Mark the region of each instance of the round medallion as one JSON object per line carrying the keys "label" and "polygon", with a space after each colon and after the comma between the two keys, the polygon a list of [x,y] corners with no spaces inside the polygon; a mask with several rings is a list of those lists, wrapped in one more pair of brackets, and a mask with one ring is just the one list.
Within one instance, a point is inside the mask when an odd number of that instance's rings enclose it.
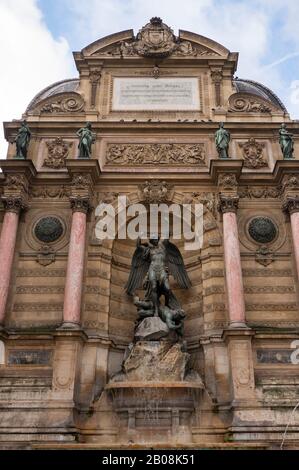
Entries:
{"label": "round medallion", "polygon": [[255,242],[263,244],[270,243],[275,240],[278,232],[277,228],[274,222],[270,218],[266,217],[256,217],[250,221],[248,228],[248,232],[250,236]]}
{"label": "round medallion", "polygon": [[38,240],[45,243],[49,243],[57,241],[62,235],[64,231],[63,224],[59,219],[55,217],[50,216],[48,217],[44,217],[39,220],[36,224],[34,228],[34,234]]}

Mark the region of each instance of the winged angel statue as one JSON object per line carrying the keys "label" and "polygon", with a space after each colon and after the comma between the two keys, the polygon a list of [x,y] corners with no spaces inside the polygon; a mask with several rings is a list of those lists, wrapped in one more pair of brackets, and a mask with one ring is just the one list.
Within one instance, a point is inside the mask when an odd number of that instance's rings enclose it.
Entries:
{"label": "winged angel statue", "polygon": [[[181,308],[177,299],[170,288],[169,279],[169,273],[173,276],[181,288],[187,289],[191,287],[191,282],[186,271],[182,256],[178,248],[167,239],[162,240],[158,237],[156,238],[151,238],[148,243],[141,243],[140,239],[137,240],[137,246],[133,255],[131,269],[128,281],[125,287],[128,295],[134,295],[136,290],[143,287],[146,291],[145,298],[142,302],[138,297],[134,297],[134,304],[137,306],[139,317],[143,318],[153,316],[159,316],[167,325],[169,329],[176,330],[178,334],[182,333],[182,320],[185,316],[184,312]],[[164,296],[165,301],[163,306],[160,301],[161,296]]]}

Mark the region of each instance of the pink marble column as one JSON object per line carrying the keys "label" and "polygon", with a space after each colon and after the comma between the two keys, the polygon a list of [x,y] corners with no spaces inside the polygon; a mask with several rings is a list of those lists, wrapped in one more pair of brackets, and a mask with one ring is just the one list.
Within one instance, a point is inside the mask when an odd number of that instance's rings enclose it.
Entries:
{"label": "pink marble column", "polygon": [[87,209],[81,207],[75,204],[73,208],[73,213],[69,248],[67,269],[64,300],[63,319],[63,327],[67,328],[69,327],[78,328],[80,324],[82,294],[85,251]]}
{"label": "pink marble column", "polygon": [[290,214],[291,224],[293,243],[293,247],[294,251],[298,278],[299,276],[299,212],[294,212]]}
{"label": "pink marble column", "polygon": [[242,274],[241,260],[239,242],[237,220],[236,212],[238,204],[238,198],[221,198],[221,209],[223,213],[223,229],[224,249],[225,269],[228,309],[229,313],[230,327],[235,328],[246,327],[244,292]]}
{"label": "pink marble column", "polygon": [[8,296],[10,283],[12,267],[14,257],[16,240],[19,220],[19,211],[11,211],[9,210],[5,212],[2,228],[0,239],[0,325],[4,324],[6,309],[7,300]]}
{"label": "pink marble column", "polygon": [[290,196],[286,198],[283,207],[284,211],[290,214],[291,228],[292,232],[293,248],[294,252],[298,279],[299,277],[299,196]]}

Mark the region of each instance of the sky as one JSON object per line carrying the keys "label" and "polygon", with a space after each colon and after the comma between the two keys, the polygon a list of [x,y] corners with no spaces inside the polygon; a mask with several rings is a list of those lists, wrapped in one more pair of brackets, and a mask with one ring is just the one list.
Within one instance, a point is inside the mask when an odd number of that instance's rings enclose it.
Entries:
{"label": "sky", "polygon": [[[292,119],[299,119],[299,4],[298,0],[43,0],[0,0],[0,52],[2,56],[0,79],[0,122],[20,118],[31,100],[38,92],[53,82],[78,76],[74,66],[72,51],[79,50],[97,39],[112,33],[128,29],[134,29],[135,33],[154,16],[158,16],[178,34],[178,29],[189,30],[210,38],[222,44],[233,52],[240,52],[239,65],[236,76],[259,81],[272,89],[283,101],[290,113]],[[0,158],[6,158],[7,144],[4,139],[1,124],[0,129]]]}

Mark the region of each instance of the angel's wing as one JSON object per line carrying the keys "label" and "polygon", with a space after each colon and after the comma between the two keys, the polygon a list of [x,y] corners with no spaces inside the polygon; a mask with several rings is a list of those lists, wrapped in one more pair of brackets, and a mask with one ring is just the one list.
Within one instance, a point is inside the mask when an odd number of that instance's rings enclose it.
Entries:
{"label": "angel's wing", "polygon": [[186,270],[182,256],[178,248],[172,243],[168,240],[164,240],[163,243],[165,247],[167,256],[167,263],[169,271],[178,283],[180,287],[186,289],[191,287],[192,285]]}
{"label": "angel's wing", "polygon": [[146,257],[145,249],[142,245],[138,245],[133,255],[132,260],[131,268],[129,278],[125,286],[126,291],[128,295],[133,295],[135,290],[141,288],[144,279],[146,275],[149,268],[150,263],[148,255]]}

